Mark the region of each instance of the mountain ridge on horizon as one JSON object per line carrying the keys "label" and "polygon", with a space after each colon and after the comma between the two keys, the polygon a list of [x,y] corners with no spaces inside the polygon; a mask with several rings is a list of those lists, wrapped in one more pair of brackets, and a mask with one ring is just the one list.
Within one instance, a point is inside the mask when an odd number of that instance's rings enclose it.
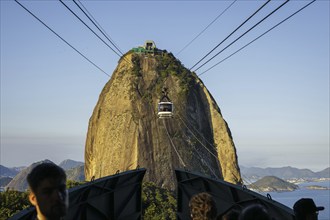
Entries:
{"label": "mountain ridge on horizon", "polygon": [[293,167],[291,166],[277,167],[269,167],[265,168],[255,167],[250,167],[240,166],[241,171],[244,175],[244,178],[253,179],[258,179],[267,176],[274,176],[278,177],[282,179],[295,179],[293,178],[300,179],[298,178],[305,179],[326,178],[330,178],[330,167],[328,167],[320,171],[315,172],[311,170],[306,168],[302,169]]}
{"label": "mountain ridge on horizon", "polygon": [[[305,169],[309,170],[313,172],[320,172],[325,170],[326,169],[330,168],[330,163],[328,167],[315,169],[316,168],[300,167],[302,168],[292,165],[280,165],[282,166],[277,165],[271,166],[273,165],[261,166],[255,165],[251,166],[243,164],[239,164],[239,167],[242,168],[254,168],[267,169],[271,168],[272,169],[288,168]],[[4,167],[12,170],[16,170],[20,171],[25,168],[34,163],[38,161],[36,161],[31,163],[28,166],[20,165],[11,166],[0,164],[0,168]],[[54,163],[60,166],[60,164],[62,164],[67,161],[71,161],[84,164],[84,162],[80,160],[67,159],[63,159],[60,163]],[[46,160],[45,158],[44,160]]]}
{"label": "mountain ridge on horizon", "polygon": [[[324,169],[320,171],[315,172],[311,170],[306,168],[302,169],[290,166],[276,167],[270,167],[264,168],[253,166],[255,167],[248,167],[240,164],[240,168],[243,175],[244,179],[260,179],[266,176],[276,176],[282,179],[290,179],[299,178],[303,179],[324,178],[330,178],[330,167]],[[70,159],[66,159],[61,162],[58,165],[62,167],[68,174],[68,175],[77,180],[82,181],[84,169],[84,164],[83,162]],[[17,171],[17,167],[11,168],[0,165],[0,177],[11,177],[12,179],[24,170],[22,168],[20,172]],[[38,161],[31,164],[30,166],[36,163],[42,162]],[[51,161],[47,159],[42,161]],[[3,185],[0,187],[4,187]]]}
{"label": "mountain ridge on horizon", "polygon": [[[0,187],[17,190],[19,191],[23,191],[27,190],[28,186],[27,179],[26,181],[27,176],[36,165],[43,163],[55,163],[48,159],[47,159],[35,162],[28,166],[23,169],[14,176],[10,176],[11,180],[8,184],[4,185],[0,185]],[[67,159],[58,164],[61,167],[65,170],[67,176],[67,180],[79,181],[80,182],[85,180],[84,171],[84,163]],[[5,170],[10,170],[10,168],[7,168],[1,165],[1,170],[0,171]],[[0,178],[7,177],[2,175],[8,173],[8,172],[4,173],[0,172]]]}
{"label": "mountain ridge on horizon", "polygon": [[[330,166],[325,168],[318,171],[313,171],[316,169],[306,168],[299,168],[291,165],[275,166],[269,166],[265,167],[259,166],[250,166],[239,164],[241,171],[244,170],[249,170],[253,169],[262,170],[281,169],[284,169],[289,168],[287,169],[307,170],[313,172],[313,173],[328,172],[330,171]],[[12,177],[16,175],[21,171],[28,166],[13,166],[15,167],[5,166],[0,164],[0,176],[10,176]],[[84,163],[83,161],[82,161],[70,159],[64,159],[64,160],[57,164],[65,170],[77,167],[85,164]],[[11,175],[6,175],[9,171]],[[34,163],[39,162],[37,161],[32,163],[29,166],[33,164]],[[49,160],[47,159],[46,159],[44,160]]]}
{"label": "mountain ridge on horizon", "polygon": [[311,171],[314,172],[320,172],[326,169],[330,168],[330,163],[329,166],[325,166],[325,168],[314,168],[302,167],[291,165],[276,165],[272,166],[272,165],[263,166],[259,165],[261,166],[256,165],[250,166],[242,164],[239,164],[240,168],[252,168],[269,169],[274,169],[289,168],[293,168],[302,170],[306,169]]}
{"label": "mountain ridge on horizon", "polygon": [[[271,167],[264,168],[256,167],[247,167],[241,165],[240,168],[244,179],[260,179],[266,176],[275,176],[282,179],[289,179],[300,178],[304,179],[323,178],[330,178],[330,167],[329,167],[317,172],[314,172],[308,169],[301,169],[290,166],[287,166],[275,168]],[[84,175],[84,163],[80,161],[77,161],[69,159],[65,159],[60,163],[58,165],[65,169],[69,179],[74,179],[77,181],[83,181]],[[25,186],[26,188],[26,183],[23,183],[26,178],[27,173],[25,169],[30,170],[30,166],[39,163],[43,161],[53,162],[47,159],[32,163],[31,165],[22,170],[14,176],[10,171],[10,169],[17,169],[15,168],[8,168],[4,166],[0,165],[0,177],[5,177],[7,176],[2,174],[11,174],[11,178],[15,179],[15,176],[19,176],[20,181],[15,180],[18,182],[14,185],[24,185],[24,187],[17,187],[22,190]],[[0,187],[5,187],[7,186],[1,185]],[[5,170],[7,172],[1,172]],[[10,186],[10,183],[6,185]]]}

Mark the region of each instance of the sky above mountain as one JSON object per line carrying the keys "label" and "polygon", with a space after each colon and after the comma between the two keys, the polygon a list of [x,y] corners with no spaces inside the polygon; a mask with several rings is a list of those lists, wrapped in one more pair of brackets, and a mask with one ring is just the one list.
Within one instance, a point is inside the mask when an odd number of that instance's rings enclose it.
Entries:
{"label": "sky above mountain", "polygon": [[[329,5],[329,1],[317,1],[237,53],[225,59],[311,1],[290,1],[196,72],[211,92],[231,130],[237,150],[239,163],[248,166],[292,166],[300,168],[309,168],[316,171],[329,167]],[[81,53],[101,69],[98,69],[50,31],[14,1],[1,1],[1,164],[9,167],[27,165],[39,160],[48,159],[58,163],[68,158],[80,161],[84,161],[84,145],[86,137],[88,122],[103,87],[116,67],[120,57],[101,41],[89,30],[59,1],[19,1],[27,8]],[[143,44],[147,40],[154,40],[158,48],[172,52],[189,69],[230,34],[266,1],[81,1],[80,5],[88,10],[124,53],[132,48]],[[285,1],[272,1],[215,50],[211,56],[219,52],[277,7]],[[64,2],[99,34],[72,0]],[[202,73],[220,61],[221,63],[205,73]],[[201,33],[191,44],[184,47]]]}

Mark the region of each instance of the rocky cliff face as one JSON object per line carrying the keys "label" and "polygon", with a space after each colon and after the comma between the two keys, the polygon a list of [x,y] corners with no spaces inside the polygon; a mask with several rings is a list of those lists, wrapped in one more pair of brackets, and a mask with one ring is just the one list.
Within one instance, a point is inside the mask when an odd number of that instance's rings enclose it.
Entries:
{"label": "rocky cliff face", "polygon": [[[85,172],[86,180],[90,180],[93,176],[97,178],[113,174],[118,170],[122,171],[134,169],[138,166],[148,169],[144,180],[155,182],[159,186],[171,189],[175,188],[174,168],[184,168],[220,178],[233,183],[240,183],[241,179],[235,147],[227,124],[222,117],[220,110],[215,101],[202,82],[197,76],[186,69],[181,64],[173,55],[164,51],[158,55],[129,52],[120,61],[110,80],[105,86],[99,97],[98,102],[90,119],[85,149]],[[173,118],[163,119],[157,118],[157,105],[162,94],[161,92],[164,87],[168,88],[168,94],[175,107]]]}

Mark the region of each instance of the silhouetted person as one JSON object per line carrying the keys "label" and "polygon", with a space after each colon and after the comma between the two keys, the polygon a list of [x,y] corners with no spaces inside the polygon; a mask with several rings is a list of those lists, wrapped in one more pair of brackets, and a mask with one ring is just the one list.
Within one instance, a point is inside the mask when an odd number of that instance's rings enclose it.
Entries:
{"label": "silhouetted person", "polygon": [[248,206],[243,209],[239,217],[239,220],[269,220],[271,219],[266,208],[263,206],[259,204],[254,204]]}
{"label": "silhouetted person", "polygon": [[200,193],[193,196],[190,200],[189,205],[192,220],[212,220],[216,219],[217,212],[216,205],[214,200],[210,194],[203,192],[205,193]]}
{"label": "silhouetted person", "polygon": [[28,174],[27,179],[30,189],[29,199],[33,206],[35,206],[37,213],[36,220],[59,220],[66,215],[68,207],[68,193],[66,187],[66,175],[63,169],[56,165],[52,163],[43,163],[38,165]]}
{"label": "silhouetted person", "polygon": [[317,220],[318,218],[318,212],[325,209],[323,208],[325,207],[317,207],[314,202],[313,199],[307,198],[303,198],[299,200],[294,204],[293,208],[295,215],[295,219],[298,220]]}

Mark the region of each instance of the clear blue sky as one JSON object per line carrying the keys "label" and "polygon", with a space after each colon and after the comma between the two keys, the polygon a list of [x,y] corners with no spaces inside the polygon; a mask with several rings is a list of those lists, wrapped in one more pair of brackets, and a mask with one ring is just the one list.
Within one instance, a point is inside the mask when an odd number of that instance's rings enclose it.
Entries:
{"label": "clear blue sky", "polygon": [[[316,1],[316,2],[243,50],[200,77],[216,100],[231,130],[237,150],[239,163],[248,166],[272,167],[291,166],[321,170],[329,166],[329,1]],[[84,160],[84,147],[89,119],[102,88],[110,78],[89,63],[36,20],[12,0],[1,2],[1,164],[9,167],[27,165],[39,160],[48,159],[58,163],[65,159]],[[155,41],[158,48],[172,52],[188,69],[222,40],[266,1],[237,1],[193,43],[177,56],[177,53],[229,5],[233,1],[81,1],[103,27],[124,53],[150,39]],[[96,64],[111,76],[120,58],[84,27],[59,1],[22,1],[22,3],[53,29]],[[261,34],[310,1],[291,1],[277,12],[206,66],[206,68],[223,59]],[[284,1],[273,1],[222,45],[221,49],[232,41],[276,7]],[[65,1],[77,14],[80,10],[70,1]],[[82,18],[87,21],[83,15],[79,13]]]}

